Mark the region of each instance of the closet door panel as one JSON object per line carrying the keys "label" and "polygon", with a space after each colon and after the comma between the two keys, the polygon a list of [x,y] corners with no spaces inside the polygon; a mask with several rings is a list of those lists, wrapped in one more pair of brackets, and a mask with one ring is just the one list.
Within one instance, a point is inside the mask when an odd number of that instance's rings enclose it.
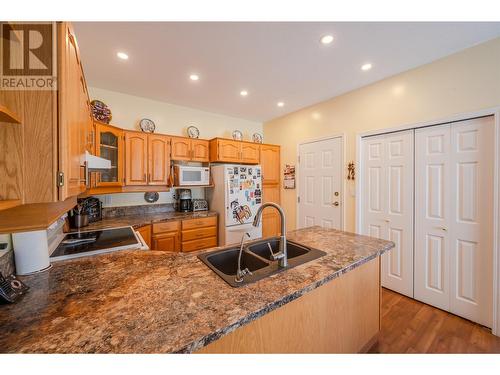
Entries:
{"label": "closet door panel", "polygon": [[413,298],[413,130],[366,138],[362,140],[363,169],[363,179],[362,198],[364,210],[362,232],[371,236],[393,241],[396,247],[382,256],[381,271],[381,278],[383,286]]}
{"label": "closet door panel", "polygon": [[449,267],[450,257],[450,238],[448,229],[451,213],[449,196],[454,185],[450,179],[449,167],[450,137],[450,125],[443,125],[415,130],[415,246],[414,250],[415,268],[414,286],[415,298],[443,309],[449,310],[450,287],[449,282],[450,271]]}
{"label": "closet door panel", "polygon": [[493,245],[492,241],[493,193],[493,165],[491,161],[493,156],[494,122],[493,117],[487,117],[453,124],[451,128],[451,179],[456,182],[456,187],[450,191],[450,199],[453,203],[454,208],[450,224],[451,250],[450,254],[451,288],[450,311],[491,328],[492,322],[492,254]]}
{"label": "closet door panel", "polygon": [[413,162],[413,130],[410,130],[386,135],[385,152],[386,186],[384,190],[387,197],[387,209],[386,216],[388,240],[393,241],[396,246],[388,253],[382,256],[382,280],[383,286],[413,298],[413,219],[414,215],[413,208],[413,181],[414,177]]}
{"label": "closet door panel", "polygon": [[386,179],[386,174],[384,164],[385,141],[384,136],[376,136],[362,139],[363,168],[363,186],[362,190],[363,212],[363,218],[362,233],[378,238],[387,239],[386,212],[386,199],[384,192],[386,189],[385,183]]}

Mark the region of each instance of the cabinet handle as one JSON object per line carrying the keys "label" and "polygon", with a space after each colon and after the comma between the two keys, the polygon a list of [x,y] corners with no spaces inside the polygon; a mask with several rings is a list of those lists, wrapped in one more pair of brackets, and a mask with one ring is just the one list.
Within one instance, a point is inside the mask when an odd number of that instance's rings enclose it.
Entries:
{"label": "cabinet handle", "polygon": [[83,167],[84,165],[84,178],[79,180],[81,181],[79,182],[84,182],[85,186],[88,187],[89,187],[88,182],[88,166],[86,161],[85,160]]}
{"label": "cabinet handle", "polygon": [[148,182],[147,181],[147,177],[145,173],[143,177],[144,181]]}
{"label": "cabinet handle", "polygon": [[339,206],[339,202],[336,201],[332,204],[335,206]]}

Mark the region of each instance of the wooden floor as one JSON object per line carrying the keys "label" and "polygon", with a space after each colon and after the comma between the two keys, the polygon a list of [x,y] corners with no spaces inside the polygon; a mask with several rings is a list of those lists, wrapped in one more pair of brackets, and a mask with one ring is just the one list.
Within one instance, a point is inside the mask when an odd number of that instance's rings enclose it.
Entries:
{"label": "wooden floor", "polygon": [[491,334],[489,329],[441,310],[422,303],[383,288],[382,297],[382,328],[379,342],[371,349],[369,353],[500,353],[500,338]]}

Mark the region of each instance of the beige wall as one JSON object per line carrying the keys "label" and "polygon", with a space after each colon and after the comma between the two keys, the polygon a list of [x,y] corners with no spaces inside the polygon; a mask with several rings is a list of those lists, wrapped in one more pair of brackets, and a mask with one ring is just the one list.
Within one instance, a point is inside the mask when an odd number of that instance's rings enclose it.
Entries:
{"label": "beige wall", "polygon": [[195,125],[200,131],[200,138],[210,139],[218,136],[231,138],[232,131],[238,129],[242,131],[244,139],[251,140],[254,132],[262,132],[262,123],[218,114],[150,99],[93,87],[89,87],[91,100],[96,99],[102,100],[111,109],[113,117],[111,123],[122,128],[139,130],[139,121],[143,118],[148,118],[154,121],[156,125],[155,132],[176,135],[186,136],[186,128],[191,125]]}
{"label": "beige wall", "polygon": [[[251,140],[252,134],[256,132],[262,133],[262,123],[241,119],[158,101],[94,87],[89,87],[91,100],[96,99],[101,100],[109,106],[113,116],[111,124],[127,129],[139,130],[138,122],[143,118],[148,118],[154,121],[156,125],[155,132],[174,135],[186,135],[186,128],[190,125],[195,125],[200,131],[200,138],[210,139],[218,136],[230,138],[233,130],[237,129],[241,130],[245,139]],[[125,193],[121,194],[111,194],[99,197],[106,207],[131,205],[148,204],[143,200],[144,193]],[[171,192],[160,193],[159,203],[169,203],[173,201]],[[203,189],[192,189],[195,198],[203,197]]]}
{"label": "beige wall", "polygon": [[[492,107],[500,105],[500,38],[471,48],[437,61],[403,73],[279,118],[264,123],[264,134],[265,142],[282,144],[282,164],[296,164],[297,156],[297,144],[302,141],[346,132],[346,163],[356,158],[356,134],[360,132],[442,119],[453,115]],[[287,217],[288,228],[293,229],[296,225],[296,190],[282,190],[282,201]],[[347,182],[345,195],[346,207],[346,230],[355,231],[355,207],[354,182]]]}

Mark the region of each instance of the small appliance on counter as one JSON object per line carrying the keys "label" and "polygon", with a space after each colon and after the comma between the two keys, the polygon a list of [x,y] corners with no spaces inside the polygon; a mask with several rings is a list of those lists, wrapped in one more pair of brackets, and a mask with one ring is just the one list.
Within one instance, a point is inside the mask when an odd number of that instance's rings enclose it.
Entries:
{"label": "small appliance on counter", "polygon": [[193,212],[202,211],[208,211],[208,201],[204,199],[192,199],[192,210]]}
{"label": "small appliance on counter", "polygon": [[210,185],[210,167],[196,166],[174,165],[174,182],[175,186],[206,186]]}
{"label": "small appliance on counter", "polygon": [[98,198],[92,197],[87,198],[81,198],[77,200],[77,206],[70,212],[72,223],[71,223],[74,228],[81,228],[86,226],[90,223],[101,220],[102,218],[102,203]]}
{"label": "small appliance on counter", "polygon": [[94,223],[92,222],[100,221],[102,218],[102,203],[98,198],[94,197],[87,197],[89,198],[84,198],[84,199],[86,203],[88,218],[89,223]]}
{"label": "small appliance on counter", "polygon": [[189,189],[178,189],[177,192],[178,199],[177,200],[177,211],[182,212],[188,212],[192,211],[193,206],[192,205],[192,197],[191,190]]}

